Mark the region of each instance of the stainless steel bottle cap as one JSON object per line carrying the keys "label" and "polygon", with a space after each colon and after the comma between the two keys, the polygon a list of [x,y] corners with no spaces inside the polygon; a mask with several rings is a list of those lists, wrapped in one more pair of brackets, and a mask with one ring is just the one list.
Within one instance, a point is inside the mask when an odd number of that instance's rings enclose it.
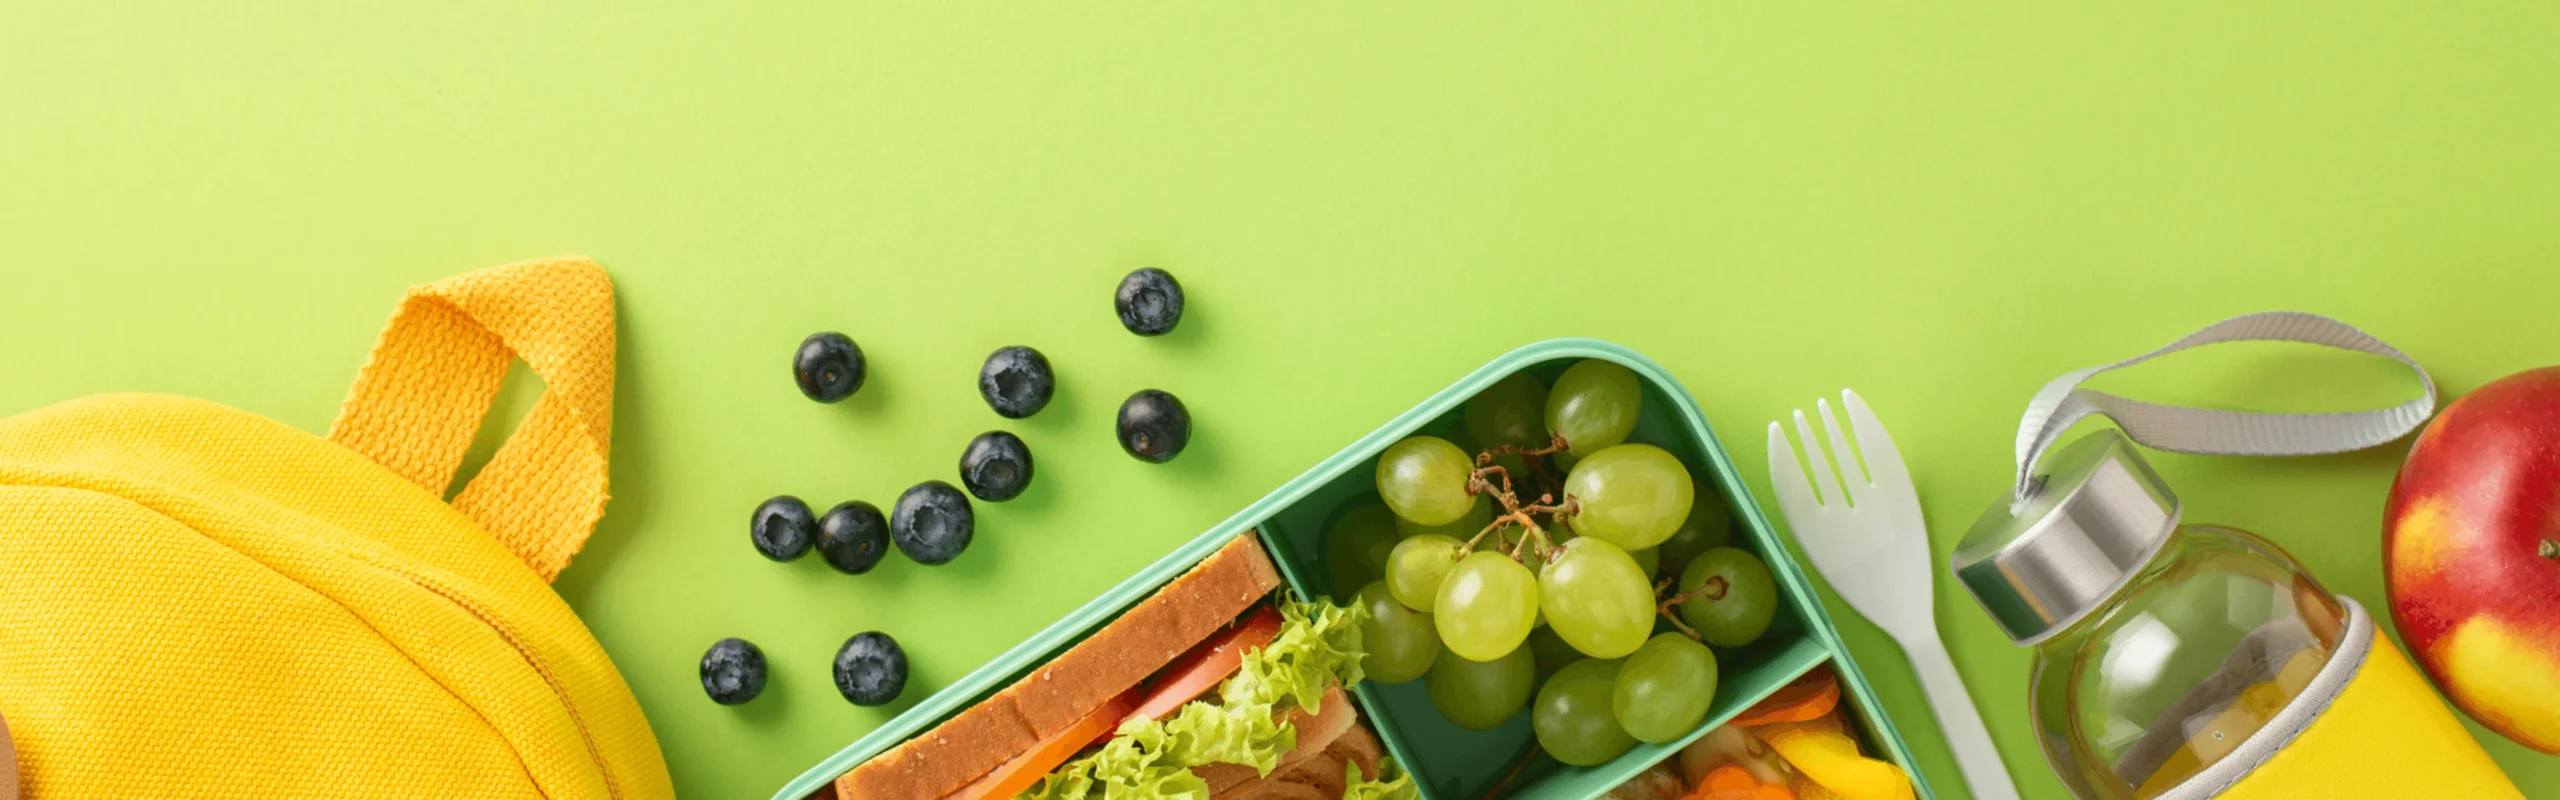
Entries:
{"label": "stainless steel bottle cap", "polygon": [[2031,480],[2032,492],[2022,500],[2005,497],[1985,512],[1960,543],[1950,560],[1954,575],[2011,639],[2033,645],[2067,628],[2115,594],[2157,554],[2176,527],[2182,506],[2166,484],[2120,432],[2110,429],[2082,437],[2044,456]]}

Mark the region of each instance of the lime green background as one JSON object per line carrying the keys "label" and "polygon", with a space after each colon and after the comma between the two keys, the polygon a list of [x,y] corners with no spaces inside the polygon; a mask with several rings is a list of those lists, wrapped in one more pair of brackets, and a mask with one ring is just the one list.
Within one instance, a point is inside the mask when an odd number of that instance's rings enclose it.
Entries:
{"label": "lime green background", "polygon": [[[2019,405],[2050,375],[2136,353],[2232,313],[2291,307],[2338,315],[2407,348],[2455,391],[2560,358],[2552,314],[2560,279],[2560,8],[2546,3],[1946,3],[1856,6],[1728,1],[1579,4],[1168,3],[648,4],[18,3],[0,7],[0,414],[97,391],[146,390],[213,398],[319,432],[401,288],[480,266],[568,252],[600,257],[620,282],[622,363],[611,514],[558,586],[614,655],[649,713],[685,796],[759,797],[895,711],[847,706],[826,680],[834,645],[866,628],[893,632],[915,659],[911,703],[1495,354],[1539,337],[1588,334],[1642,350],[1686,381],[1765,501],[1763,425],[1846,384],[1870,398],[1911,458],[1940,553],[2001,487]],[[950,477],[964,441],[995,426],[1018,430],[1039,457],[1029,495],[980,509],[980,539],[957,563],[933,570],[894,558],[868,577],[761,560],[746,544],[746,512],[769,494],[887,502],[913,481]],[[2378,511],[2402,447],[2323,459],[2159,458],[2197,518],[2260,530],[2292,549],[2335,588],[2379,609]],[[2409,391],[2387,363],[2244,345],[2104,382],[2170,399],[2273,409],[2353,408]],[[2027,662],[1953,586],[1939,588],[1939,619],[2012,769],[2031,797],[2061,797],[2030,737],[2022,694]],[[1959,798],[1963,787],[1900,653],[1832,597],[1833,610],[1936,785]],[[1043,348],[1062,372],[1059,399],[1036,419],[1008,424],[982,406],[971,380],[984,353],[1015,342]],[[1144,386],[1177,392],[1196,414],[1197,439],[1170,467],[1119,455],[1109,433],[1116,400]],[[850,332],[874,359],[870,385],[839,407],[801,400],[783,373],[795,341],[821,328]],[[1145,340],[1120,331],[1104,299],[1119,274],[1140,265],[1170,268],[1189,288],[1190,312],[1175,335]],[[739,709],[709,704],[694,677],[702,648],[724,635],[756,640],[775,662],[767,696]],[[2483,733],[2488,748],[2532,794],[2560,798],[2560,763]]]}

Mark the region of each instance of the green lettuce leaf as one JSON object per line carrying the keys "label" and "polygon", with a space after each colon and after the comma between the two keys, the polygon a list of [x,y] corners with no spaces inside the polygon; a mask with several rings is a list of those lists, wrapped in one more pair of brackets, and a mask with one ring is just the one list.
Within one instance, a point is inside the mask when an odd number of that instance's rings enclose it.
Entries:
{"label": "green lettuce leaf", "polygon": [[1277,706],[1283,699],[1295,700],[1297,707],[1314,713],[1326,689],[1338,680],[1347,690],[1364,678],[1359,662],[1365,657],[1361,628],[1366,619],[1366,609],[1337,607],[1326,602],[1291,602],[1280,604],[1284,622],[1280,632],[1268,646],[1244,654],[1240,671],[1219,686],[1220,701],[1230,707],[1245,705]]}
{"label": "green lettuce leaf", "polygon": [[[1288,702],[1313,713],[1328,687],[1338,681],[1347,689],[1361,680],[1363,609],[1291,600],[1279,604],[1284,623],[1272,643],[1243,655],[1238,671],[1215,690],[1220,702],[1192,701],[1167,718],[1124,725],[1104,747],[1055,771],[1022,796],[1022,800],[1209,800],[1208,786],[1189,769],[1211,763],[1249,764],[1265,777],[1296,744],[1296,728],[1282,723]],[[1411,797],[1388,794],[1380,798]]]}
{"label": "green lettuce leaf", "polygon": [[1365,779],[1356,763],[1346,763],[1346,786],[1343,800],[1419,800],[1420,795],[1409,774],[1405,773],[1392,758],[1384,758],[1382,762],[1382,780],[1373,781]]}

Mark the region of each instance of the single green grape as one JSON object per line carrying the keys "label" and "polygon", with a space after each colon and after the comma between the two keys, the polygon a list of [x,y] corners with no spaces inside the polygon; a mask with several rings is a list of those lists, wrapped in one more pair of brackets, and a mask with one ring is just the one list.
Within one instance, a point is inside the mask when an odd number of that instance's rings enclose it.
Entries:
{"label": "single green grape", "polygon": [[1625,367],[1604,360],[1586,359],[1566,369],[1548,393],[1544,413],[1546,429],[1566,437],[1570,453],[1582,457],[1625,441],[1634,428],[1641,411],[1641,389],[1635,376]]}
{"label": "single green grape", "polygon": [[1464,541],[1469,540],[1491,523],[1494,517],[1493,502],[1490,495],[1479,494],[1475,496],[1469,510],[1457,520],[1438,525],[1424,525],[1390,514],[1395,521],[1395,528],[1403,538],[1426,534],[1440,534]]}
{"label": "single green grape", "polygon": [[1776,611],[1776,591],[1772,573],[1758,557],[1739,548],[1725,547],[1708,550],[1692,560],[1683,572],[1676,589],[1681,594],[1704,591],[1681,603],[1678,610],[1683,620],[1700,634],[1706,643],[1718,647],[1741,647],[1758,639],[1769,627]]}
{"label": "single green grape", "polygon": [[1366,584],[1384,576],[1389,556],[1396,544],[1402,539],[1397,530],[1394,516],[1384,505],[1372,503],[1351,510],[1338,518],[1326,529],[1323,542],[1324,561],[1330,578],[1331,595],[1337,603],[1345,603]]}
{"label": "single green grape", "polygon": [[1592,454],[1577,463],[1565,480],[1564,493],[1580,505],[1571,522],[1578,533],[1610,540],[1622,548],[1632,550],[1655,547],[1671,537],[1688,514],[1694,499],[1694,483],[1685,467],[1670,452],[1648,444],[1621,444]]}
{"label": "single green grape", "polygon": [[1662,556],[1663,574],[1678,575],[1695,556],[1709,549],[1725,546],[1730,542],[1733,522],[1730,511],[1717,491],[1700,482],[1693,488],[1693,499],[1689,513],[1679,528],[1658,547]]}
{"label": "single green grape", "polygon": [[1383,579],[1368,583],[1357,592],[1357,602],[1368,611],[1370,619],[1362,625],[1362,644],[1367,656],[1361,663],[1367,679],[1386,684],[1401,683],[1423,675],[1439,657],[1442,647],[1430,614],[1409,609],[1394,598]]}
{"label": "single green grape", "polygon": [[1655,547],[1629,552],[1630,557],[1634,559],[1648,583],[1659,579],[1662,565],[1660,547]]}
{"label": "single green grape", "polygon": [[1464,405],[1464,428],[1469,439],[1478,447],[1488,449],[1498,446],[1534,448],[1546,446],[1551,437],[1544,417],[1549,395],[1547,387],[1533,376],[1523,372],[1509,375],[1481,391]]}
{"label": "single green grape", "polygon": [[1705,718],[1718,683],[1718,665],[1711,650],[1679,633],[1657,634],[1626,659],[1617,674],[1612,693],[1612,713],[1623,729],[1638,741],[1658,744],[1675,740],[1696,728]]}
{"label": "single green grape", "polygon": [[1595,537],[1579,537],[1567,543],[1540,571],[1538,597],[1552,629],[1577,650],[1596,659],[1625,657],[1643,644],[1655,625],[1655,600],[1651,585],[1634,559],[1611,542]]}
{"label": "single green grape", "polygon": [[1536,677],[1535,661],[1525,647],[1488,661],[1473,661],[1446,650],[1435,660],[1426,679],[1426,693],[1442,715],[1461,728],[1478,731],[1491,730],[1517,715],[1528,703]]}
{"label": "single green grape", "polygon": [[1533,731],[1541,748],[1562,763],[1578,766],[1593,766],[1608,762],[1632,748],[1637,741],[1619,725],[1611,708],[1613,690],[1622,665],[1615,659],[1584,659],[1563,667],[1539,689],[1532,712]]}
{"label": "single green grape", "polygon": [[1531,633],[1524,647],[1531,652],[1539,676],[1550,676],[1565,666],[1586,657],[1567,643],[1550,626],[1538,628]]}
{"label": "single green grape", "polygon": [[1457,521],[1467,513],[1474,498],[1467,493],[1468,478],[1472,471],[1472,460],[1454,444],[1434,436],[1412,436],[1391,445],[1381,456],[1376,473],[1377,488],[1384,501],[1397,516],[1424,525],[1440,525]]}
{"label": "single green grape", "polygon": [[1395,545],[1390,552],[1385,578],[1394,599],[1406,606],[1422,612],[1434,612],[1436,599],[1446,575],[1467,553],[1463,542],[1447,536],[1427,534],[1405,539]]}
{"label": "single green grape", "polygon": [[1518,649],[1533,628],[1540,606],[1538,582],[1526,567],[1501,554],[1475,551],[1462,559],[1444,576],[1434,603],[1434,622],[1446,648],[1460,656],[1474,660],[1493,660]]}

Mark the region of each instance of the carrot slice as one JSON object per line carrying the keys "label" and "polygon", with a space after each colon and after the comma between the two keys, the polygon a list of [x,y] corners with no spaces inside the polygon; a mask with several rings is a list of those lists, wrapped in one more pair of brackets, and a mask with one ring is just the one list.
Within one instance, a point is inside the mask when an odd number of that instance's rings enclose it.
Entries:
{"label": "carrot slice", "polygon": [[1730,724],[1747,727],[1774,723],[1811,721],[1830,713],[1838,705],[1839,689],[1836,677],[1829,669],[1817,669],[1791,682],[1767,698],[1742,712]]}
{"label": "carrot slice", "polygon": [[1144,721],[1165,717],[1214,688],[1240,668],[1244,653],[1264,646],[1276,638],[1283,624],[1282,616],[1270,606],[1264,605],[1240,622],[1223,629],[1184,654],[1163,672],[1163,677],[1121,722]]}
{"label": "carrot slice", "polygon": [[1703,788],[1713,791],[1726,791],[1755,789],[1762,784],[1745,769],[1737,765],[1723,765],[1709,772],[1702,784]]}
{"label": "carrot slice", "polygon": [[1051,772],[1065,764],[1088,745],[1113,733],[1119,721],[1135,706],[1139,690],[1133,688],[1079,719],[1063,731],[1039,743],[949,796],[945,800],[1009,800],[1036,785]]}
{"label": "carrot slice", "polygon": [[1739,765],[1727,764],[1711,770],[1698,787],[1682,800],[1796,800],[1795,794],[1781,784],[1763,784],[1747,770]]}

